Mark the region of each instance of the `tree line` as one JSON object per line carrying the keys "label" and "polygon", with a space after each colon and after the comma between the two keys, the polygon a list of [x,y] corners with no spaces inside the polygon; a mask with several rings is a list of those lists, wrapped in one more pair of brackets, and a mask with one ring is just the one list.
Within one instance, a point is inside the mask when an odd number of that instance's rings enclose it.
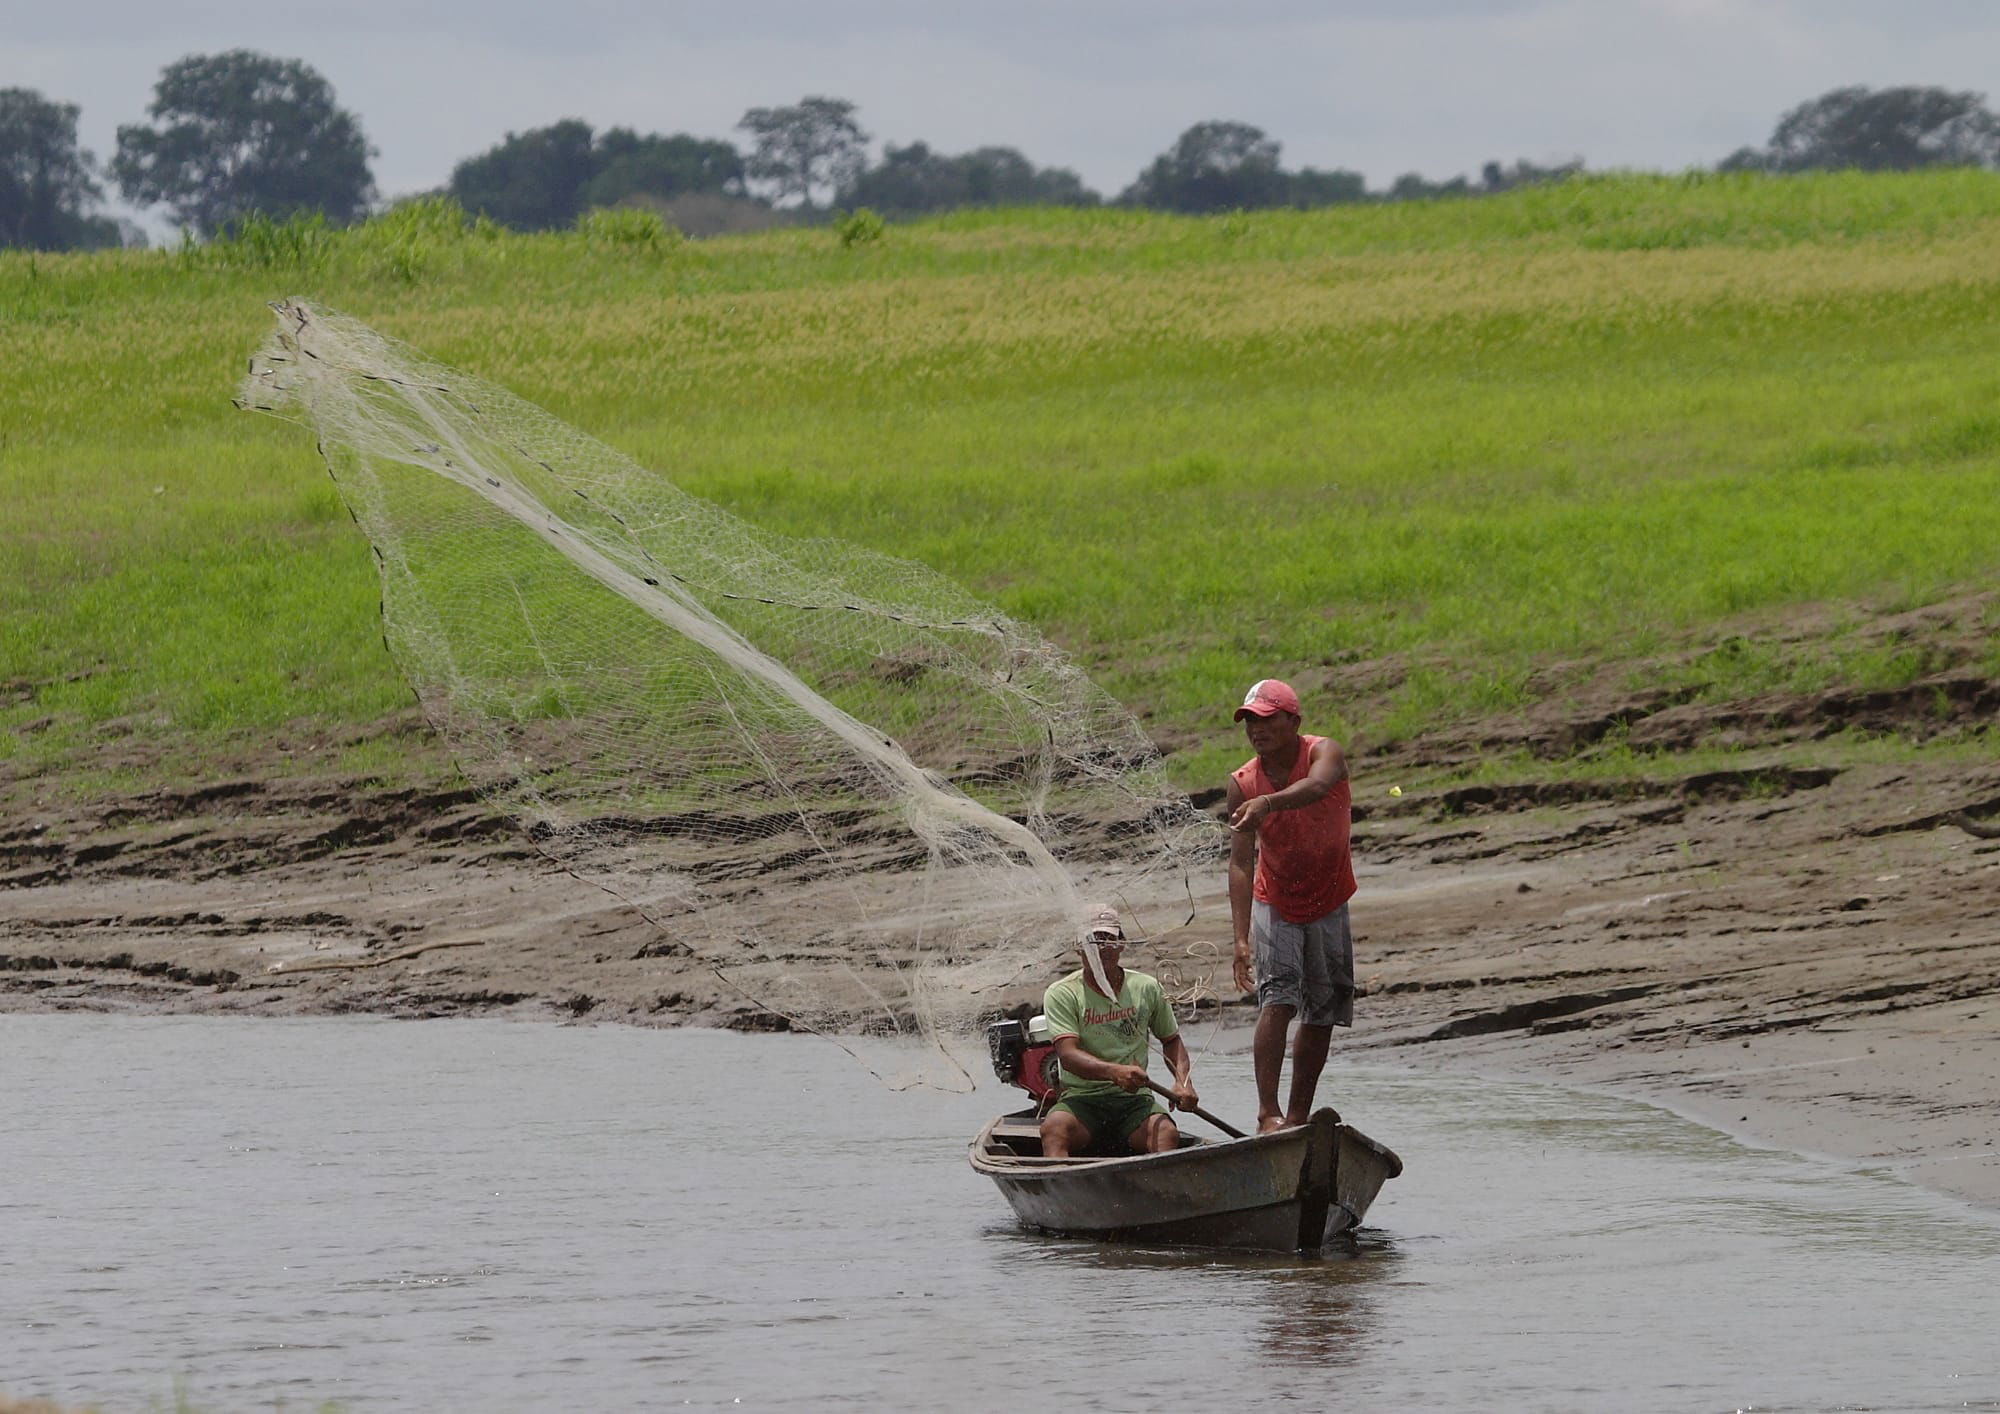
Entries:
{"label": "tree line", "polygon": [[[77,140],[78,108],[25,88],[0,89],[0,246],[63,249],[144,243],[138,228],[100,213],[106,178],[134,205],[163,209],[184,229],[211,238],[252,217],[280,220],[315,214],[338,226],[363,219],[379,202],[369,160],[376,155],[355,115],[339,106],[330,83],[303,61],[238,50],[185,57],[163,69],[144,122],[119,126],[114,155],[102,166]],[[504,138],[486,151],[457,163],[443,191],[469,212],[523,231],[566,228],[594,208],[646,205],[693,235],[802,219],[831,208],[907,217],[965,206],[1106,204],[1072,169],[1037,166],[1013,147],[991,146],[951,155],[919,142],[886,145],[872,161],[855,104],[839,98],[808,96],[791,105],[749,108],[736,126],[745,143],[616,127],[600,131],[574,117]],[[1187,213],[1489,194],[1580,173],[1584,163],[1486,162],[1478,175],[1433,182],[1411,172],[1375,193],[1357,171],[1283,167],[1279,141],[1246,122],[1203,121],[1188,128],[1109,203]],[[1717,163],[1719,170],[1786,173],[1818,169],[1904,170],[1932,165],[2000,167],[2000,123],[1981,94],[1926,87],[1833,89],[1782,114],[1765,146],[1742,148]]]}

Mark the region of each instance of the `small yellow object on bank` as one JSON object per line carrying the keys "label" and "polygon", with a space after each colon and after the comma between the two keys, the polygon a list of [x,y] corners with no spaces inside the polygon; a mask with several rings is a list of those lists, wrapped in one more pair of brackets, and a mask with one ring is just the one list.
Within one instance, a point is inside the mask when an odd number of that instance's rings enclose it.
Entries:
{"label": "small yellow object on bank", "polygon": [[1391,786],[1388,793],[1393,797],[1400,797],[1403,793],[1401,786]]}

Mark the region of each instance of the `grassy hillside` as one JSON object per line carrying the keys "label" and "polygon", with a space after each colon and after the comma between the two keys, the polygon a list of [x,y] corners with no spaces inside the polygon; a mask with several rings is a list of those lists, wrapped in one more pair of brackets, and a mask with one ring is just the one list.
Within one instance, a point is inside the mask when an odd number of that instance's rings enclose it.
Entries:
{"label": "grassy hillside", "polygon": [[[1336,689],[1348,664],[1385,664],[1367,701],[1323,696],[1313,719],[1364,746],[1405,739],[1561,689],[1551,663],[1628,662],[1635,685],[1672,673],[1685,691],[1724,699],[1783,687],[1900,685],[1939,665],[1917,643],[1886,651],[1856,624],[1995,583],[2000,552],[2000,177],[1596,178],[1487,199],[1186,219],[1117,211],[960,214],[847,248],[826,228],[684,244],[617,219],[573,235],[525,237],[463,227],[437,208],[408,208],[353,232],[267,231],[204,251],[0,257],[0,495],[0,758],[92,790],[106,742],[136,740],[159,771],[197,771],[204,756],[283,724],[337,733],[408,703],[378,638],[372,567],[303,430],[231,409],[236,380],[279,294],[313,297],[508,387],[737,513],[792,534],[837,535],[923,560],[1042,627],[1177,746],[1190,782],[1239,755],[1226,713],[1246,683],[1269,672]],[[1800,605],[1835,605],[1805,640],[1664,662]]]}

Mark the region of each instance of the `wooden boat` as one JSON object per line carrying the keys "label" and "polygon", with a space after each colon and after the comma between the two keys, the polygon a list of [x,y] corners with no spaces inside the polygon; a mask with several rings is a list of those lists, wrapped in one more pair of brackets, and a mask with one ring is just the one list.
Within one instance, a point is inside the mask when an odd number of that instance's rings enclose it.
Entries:
{"label": "wooden boat", "polygon": [[985,1126],[969,1148],[972,1169],[992,1178],[1025,1226],[1057,1234],[1146,1243],[1312,1253],[1360,1223],[1383,1183],[1403,1170],[1396,1154],[1322,1108],[1303,1127],[1225,1141],[1184,1135],[1181,1148],[1166,1153],[1109,1157],[1052,1158],[1042,1155],[1036,1110],[1030,1109],[1002,1116]]}

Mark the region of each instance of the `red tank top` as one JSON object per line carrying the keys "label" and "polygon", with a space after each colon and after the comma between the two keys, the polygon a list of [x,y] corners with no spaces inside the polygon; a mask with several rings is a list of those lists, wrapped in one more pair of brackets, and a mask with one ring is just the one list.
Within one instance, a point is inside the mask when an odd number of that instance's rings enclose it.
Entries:
{"label": "red tank top", "polygon": [[[1304,809],[1272,812],[1259,819],[1257,860],[1253,889],[1255,899],[1269,904],[1285,922],[1307,923],[1326,915],[1347,901],[1356,891],[1350,855],[1351,815],[1351,784],[1343,778],[1325,797]],[[1288,780],[1273,784],[1256,756],[1232,774],[1245,800],[1272,793],[1306,777],[1312,750],[1323,738],[1301,734],[1299,754]]]}

